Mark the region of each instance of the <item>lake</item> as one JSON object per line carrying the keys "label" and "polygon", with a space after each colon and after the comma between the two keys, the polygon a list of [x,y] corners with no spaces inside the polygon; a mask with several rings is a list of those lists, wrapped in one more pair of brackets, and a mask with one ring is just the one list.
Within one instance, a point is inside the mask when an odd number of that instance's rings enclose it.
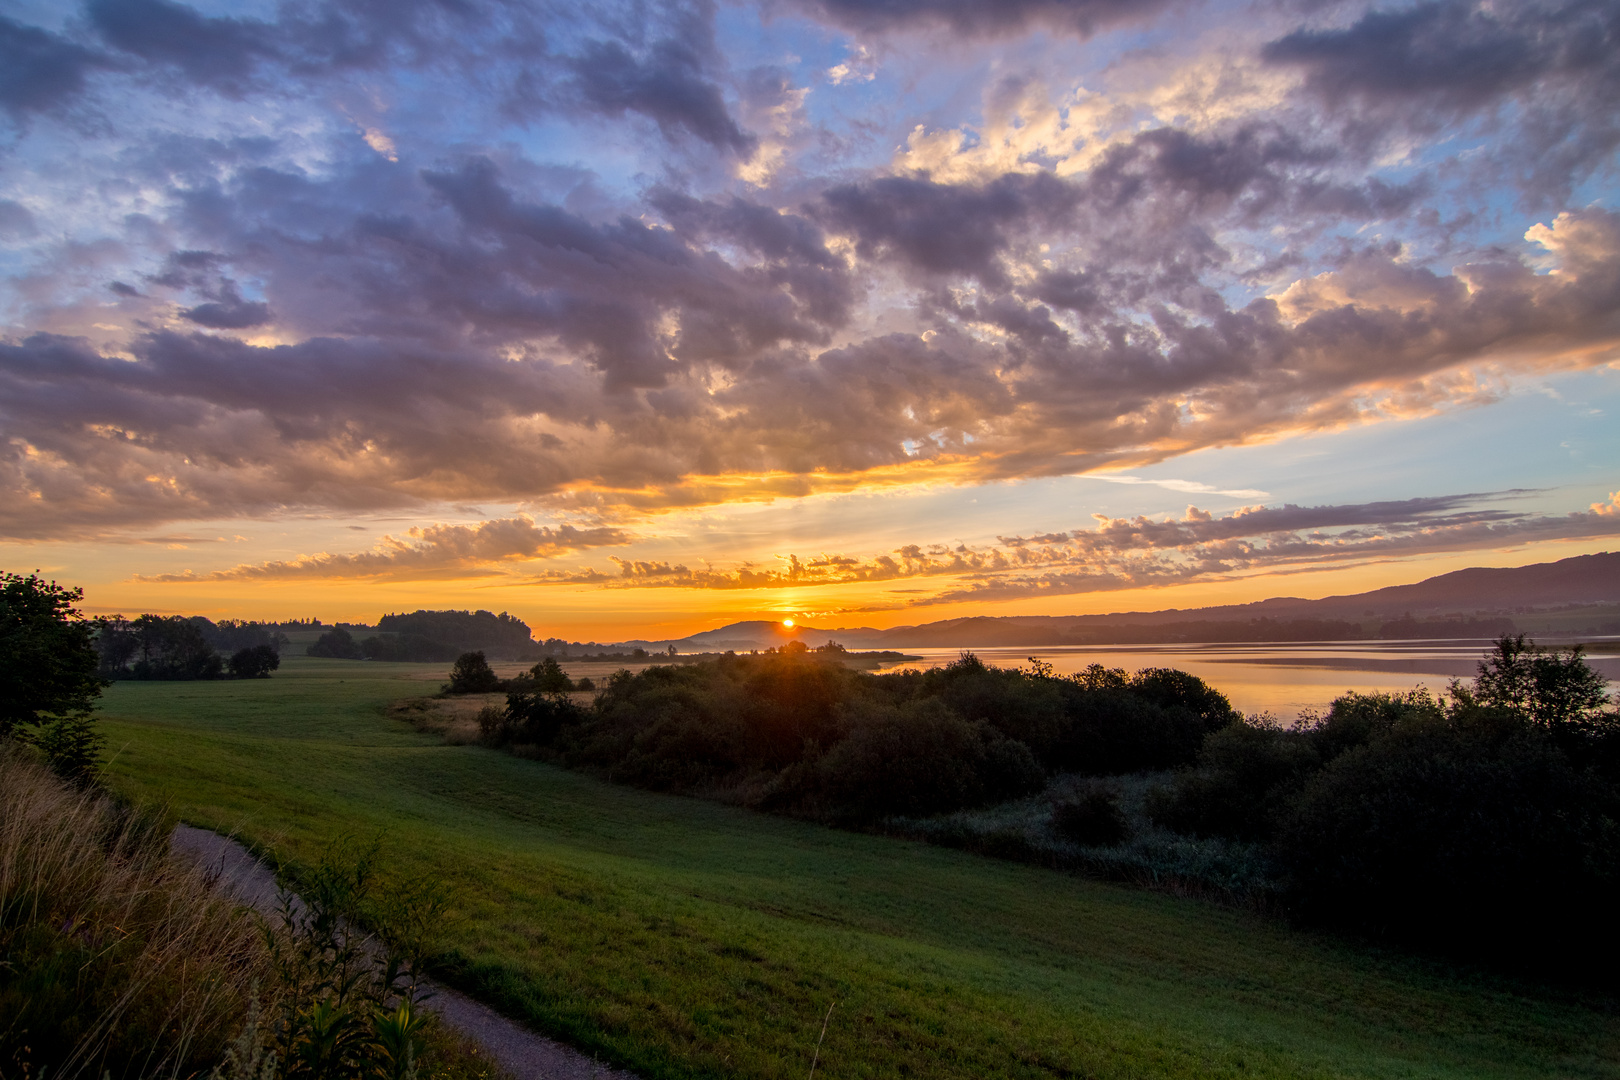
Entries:
{"label": "lake", "polygon": [[[1134,671],[1146,667],[1171,667],[1192,673],[1224,693],[1236,708],[1245,713],[1270,712],[1287,723],[1304,710],[1324,711],[1332,699],[1347,691],[1402,691],[1421,685],[1441,693],[1451,679],[1471,680],[1490,640],[1432,640],[1133,645],[970,649],[987,663],[1002,667],[1025,666],[1031,656],[1051,664],[1059,675],[1074,673],[1093,663]],[[1611,694],[1620,688],[1620,656],[1614,652],[1620,637],[1593,638],[1588,643],[1603,651],[1586,659],[1609,680]],[[880,671],[943,666],[957,659],[963,649],[909,648],[902,651],[924,659],[884,666]]]}

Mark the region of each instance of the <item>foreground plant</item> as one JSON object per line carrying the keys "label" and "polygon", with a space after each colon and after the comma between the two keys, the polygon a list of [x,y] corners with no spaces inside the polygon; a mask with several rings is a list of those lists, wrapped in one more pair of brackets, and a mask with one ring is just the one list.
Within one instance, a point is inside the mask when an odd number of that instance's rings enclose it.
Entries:
{"label": "foreground plant", "polygon": [[102,793],[68,786],[41,766],[27,748],[0,743],[0,1075],[112,1078],[198,1075],[213,1065],[241,1024],[255,985],[269,975],[260,934],[251,915],[217,893],[204,871],[169,853],[167,825],[156,816],[132,811]]}

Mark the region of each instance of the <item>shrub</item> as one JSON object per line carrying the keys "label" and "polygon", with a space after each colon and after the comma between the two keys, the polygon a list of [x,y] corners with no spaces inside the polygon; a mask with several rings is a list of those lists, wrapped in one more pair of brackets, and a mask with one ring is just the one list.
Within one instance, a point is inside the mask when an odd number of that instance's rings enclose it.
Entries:
{"label": "shrub", "polygon": [[1598,722],[1608,701],[1605,679],[1584,662],[1582,645],[1575,645],[1569,652],[1543,650],[1523,634],[1512,636],[1505,635],[1494,642],[1493,649],[1479,665],[1471,694],[1482,706],[1508,709],[1519,713],[1538,726],[1547,727]]}
{"label": "shrub", "polygon": [[1316,748],[1304,734],[1241,720],[1210,736],[1204,743],[1195,767],[1179,773],[1169,789],[1158,793],[1149,800],[1149,815],[1155,823],[1189,835],[1254,841],[1270,834],[1274,815],[1320,762]]}
{"label": "shrub", "polygon": [[105,684],[98,674],[99,658],[94,646],[96,624],[84,619],[76,605],[82,598],[82,590],[65,588],[34,575],[0,574],[0,739],[21,727],[34,727],[58,718],[88,715]]}
{"label": "shrub", "polygon": [[268,644],[242,648],[232,655],[228,663],[229,669],[233,677],[241,679],[250,678],[268,678],[271,672],[279,668],[279,654],[273,646]]}
{"label": "shrub", "polygon": [[1353,748],[1366,745],[1402,726],[1430,723],[1442,719],[1444,708],[1425,687],[1402,693],[1360,693],[1351,691],[1334,700],[1325,718],[1308,718],[1305,727],[1323,763]]}
{"label": "shrub", "polygon": [[1064,687],[1064,715],[1061,731],[1044,762],[1055,771],[1074,771],[1092,775],[1116,775],[1140,771],[1172,768],[1192,762],[1206,734],[1204,721],[1187,709],[1165,708],[1124,689],[1086,690],[1077,683]]}
{"label": "shrub", "polygon": [[87,786],[94,782],[101,765],[105,738],[97,732],[91,717],[74,715],[58,718],[43,726],[34,738],[33,743],[53,772],[65,780],[81,786]]}
{"label": "shrub", "polygon": [[504,745],[510,741],[506,710],[493,705],[486,705],[480,709],[476,718],[482,745],[497,747]]}
{"label": "shrub", "polygon": [[1104,787],[1093,787],[1081,793],[1054,802],[1052,806],[1052,828],[1064,839],[1083,846],[1112,847],[1124,842],[1130,836],[1130,829],[1119,803],[1119,793]]}
{"label": "shrub", "polygon": [[501,688],[501,681],[490,667],[482,651],[461,653],[451,671],[448,688],[451,693],[461,694],[493,692]]}
{"label": "shrub", "polygon": [[1475,709],[1396,727],[1386,736],[1338,756],[1308,783],[1282,814],[1275,851],[1289,875],[1291,899],[1299,913],[1314,921],[1489,959],[1597,974],[1615,955],[1614,911],[1620,908],[1620,833],[1614,790],[1575,769],[1547,735],[1511,712]]}
{"label": "shrub", "polygon": [[341,626],[322,634],[315,643],[307,647],[305,654],[312,657],[345,659],[365,659],[365,654],[361,647],[355,642],[349,632]]}
{"label": "shrub", "polygon": [[1130,680],[1129,690],[1134,694],[1164,709],[1183,709],[1195,716],[1205,732],[1214,732],[1241,718],[1224,695],[1189,673],[1167,668],[1149,668],[1138,671]]}
{"label": "shrub", "polygon": [[850,734],[821,759],[818,771],[834,817],[858,821],[870,821],[897,815],[925,816],[1030,794],[1044,786],[1044,774],[1027,746],[1007,738],[986,722],[964,720],[936,699],[925,699],[894,708],[879,708],[851,723]]}

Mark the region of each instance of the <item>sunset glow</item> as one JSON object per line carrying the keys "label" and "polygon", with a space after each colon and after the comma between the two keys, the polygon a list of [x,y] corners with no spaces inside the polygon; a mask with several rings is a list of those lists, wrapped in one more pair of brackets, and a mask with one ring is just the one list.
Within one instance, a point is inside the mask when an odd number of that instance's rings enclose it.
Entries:
{"label": "sunset glow", "polygon": [[1349,593],[1474,565],[1510,566],[1614,548],[1620,528],[1620,206],[1615,205],[1620,62],[1600,6],[1577,2],[1554,16],[1526,0],[1393,6],[1023,0],[1004,4],[790,0],[777,4],[416,5],[138,0],[56,5],[28,0],[0,14],[0,64],[29,75],[0,86],[8,153],[0,181],[1,559],[85,587],[87,610],[363,621],[415,607],[509,610],[545,636],[604,641],[678,636],[741,619],[875,628],[974,614],[1083,613]]}

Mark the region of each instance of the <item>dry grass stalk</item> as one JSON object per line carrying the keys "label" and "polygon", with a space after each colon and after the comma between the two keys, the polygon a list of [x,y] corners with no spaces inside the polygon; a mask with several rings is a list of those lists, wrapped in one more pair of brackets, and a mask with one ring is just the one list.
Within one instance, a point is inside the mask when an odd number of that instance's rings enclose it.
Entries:
{"label": "dry grass stalk", "polygon": [[0,948],[9,969],[0,973],[0,1015],[11,1014],[0,1032],[0,1073],[48,1072],[54,1080],[82,1076],[166,1077],[192,1075],[215,1061],[245,1015],[255,985],[266,976],[264,941],[252,915],[218,893],[206,871],[169,852],[167,827],[153,815],[132,812],[100,793],[69,788],[18,749],[0,746]]}

